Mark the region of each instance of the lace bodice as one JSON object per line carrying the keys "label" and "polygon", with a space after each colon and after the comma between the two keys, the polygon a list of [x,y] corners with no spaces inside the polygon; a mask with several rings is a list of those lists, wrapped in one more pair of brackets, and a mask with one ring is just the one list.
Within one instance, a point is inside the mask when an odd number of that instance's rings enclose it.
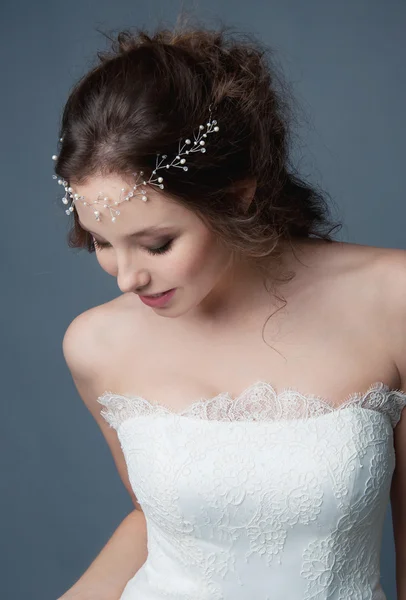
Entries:
{"label": "lace bodice", "polygon": [[270,383],[259,381],[250,386],[234,399],[226,391],[210,399],[202,398],[191,404],[184,410],[176,412],[166,405],[149,401],[140,396],[121,395],[108,391],[98,398],[99,402],[107,407],[100,412],[114,429],[122,422],[132,417],[168,415],[172,414],[187,417],[210,420],[239,421],[248,421],[314,418],[338,410],[342,410],[352,405],[372,410],[385,411],[394,427],[399,419],[404,403],[405,392],[398,390],[390,390],[388,386],[382,382],[373,383],[366,393],[355,392],[337,406],[332,405],[327,399],[313,394],[304,394],[292,388],[286,388],[277,394]]}
{"label": "lace bodice", "polygon": [[366,393],[353,393],[337,407],[326,399],[287,387],[277,394],[269,383],[258,381],[234,399],[226,392],[209,399],[200,399],[179,412],[137,396],[121,395],[108,391],[98,398],[103,417],[116,430],[126,462],[131,485],[144,511],[148,534],[148,556],[146,562],[128,582],[121,596],[121,600],[164,600],[244,600],[249,597],[258,600],[386,600],[379,579],[381,536],[395,462],[393,431],[406,404],[406,391],[391,389],[382,382],[373,383]]}

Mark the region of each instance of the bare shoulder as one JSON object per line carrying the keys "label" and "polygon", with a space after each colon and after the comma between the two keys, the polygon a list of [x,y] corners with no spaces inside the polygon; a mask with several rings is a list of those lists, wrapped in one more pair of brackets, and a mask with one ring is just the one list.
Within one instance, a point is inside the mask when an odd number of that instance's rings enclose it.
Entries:
{"label": "bare shoulder", "polygon": [[376,266],[381,270],[382,282],[388,284],[393,290],[393,285],[398,285],[406,286],[406,250],[404,249],[380,248],[380,255]]}
{"label": "bare shoulder", "polygon": [[335,241],[331,244],[319,246],[321,251],[317,253],[317,245],[314,255],[321,257],[321,272],[330,273],[335,276],[355,276],[359,284],[359,288],[364,288],[367,292],[371,292],[373,287],[378,291],[383,291],[383,283],[389,284],[393,277],[403,276],[406,286],[406,250],[380,247],[344,242]]}
{"label": "bare shoulder", "polygon": [[[391,312],[401,309],[405,310],[406,278],[406,250],[339,242],[334,245],[333,254],[337,260],[338,271],[355,276],[348,279],[350,285],[356,284],[356,289],[361,298],[362,303],[369,298],[371,306],[375,306],[377,318],[386,320]],[[330,261],[325,261],[328,269]]]}
{"label": "bare shoulder", "polygon": [[361,289],[360,297],[363,304],[359,306],[361,310],[368,304],[372,309],[372,318],[368,321],[378,335],[383,344],[387,358],[394,367],[397,373],[397,388],[406,390],[406,249],[379,248],[368,246],[361,246],[361,252],[367,260],[362,265],[357,289]]}
{"label": "bare shoulder", "polygon": [[[406,314],[406,250],[335,241],[329,244],[317,242],[313,248],[310,244],[310,257],[314,267],[314,290],[327,306],[331,307],[336,315],[341,314],[343,318],[348,319],[347,324],[354,336],[360,336],[360,340],[375,340],[375,352],[380,351],[382,363],[387,365],[388,371],[393,373],[392,378],[396,383],[396,363],[393,350],[393,333],[399,330],[399,325]],[[406,357],[406,347],[403,353]]]}
{"label": "bare shoulder", "polygon": [[75,317],[68,327],[64,335],[63,342],[63,349],[65,358],[69,360],[69,367],[73,362],[77,362],[80,367],[79,359],[89,355],[89,351],[93,351],[97,349],[99,339],[102,335],[102,330],[100,326],[103,314],[108,315],[109,311],[102,305],[87,310]]}
{"label": "bare shoulder", "polygon": [[379,284],[379,294],[380,304],[382,309],[381,314],[385,329],[388,349],[395,363],[399,373],[399,387],[406,391],[406,250],[400,249],[388,249],[386,253],[382,256],[376,270],[377,279]]}
{"label": "bare shoulder", "polygon": [[85,311],[74,318],[65,332],[62,344],[64,357],[71,372],[75,378],[89,381],[96,376],[102,388],[104,384],[103,375],[111,346],[115,333],[119,327],[121,310],[117,309],[121,301],[120,297]]}
{"label": "bare shoulder", "polygon": [[364,277],[360,280],[366,287],[367,291],[375,295],[377,309],[381,312],[382,317],[386,320],[392,315],[396,318],[406,311],[406,250],[402,249],[383,248],[379,248],[371,246],[361,246],[361,252],[365,260],[362,263],[362,273]]}
{"label": "bare shoulder", "polygon": [[386,248],[374,246],[334,240],[331,244],[326,244],[322,242],[318,242],[320,248],[331,248],[331,254],[326,262],[330,264],[336,260],[337,266],[341,266],[346,270],[351,270],[351,265],[355,271],[361,269],[366,273],[371,269],[383,264],[390,259],[391,253],[402,252],[401,250],[394,250]]}
{"label": "bare shoulder", "polygon": [[66,362],[77,390],[85,405],[97,423],[110,449],[120,477],[132,500],[136,509],[142,510],[130,483],[123,453],[116,432],[106,421],[101,413],[101,408],[98,399],[109,386],[110,380],[111,347],[112,333],[117,330],[117,325],[120,321],[116,315],[121,313],[117,309],[118,301],[114,300],[105,304],[90,309],[77,316],[70,324],[65,333],[63,340],[63,351]]}

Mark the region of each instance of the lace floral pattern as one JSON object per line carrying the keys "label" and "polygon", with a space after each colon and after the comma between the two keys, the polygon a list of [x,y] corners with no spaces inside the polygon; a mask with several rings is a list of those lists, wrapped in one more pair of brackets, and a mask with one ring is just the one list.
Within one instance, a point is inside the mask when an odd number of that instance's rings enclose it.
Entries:
{"label": "lace floral pattern", "polygon": [[106,407],[100,412],[109,424],[116,429],[125,420],[133,417],[170,414],[199,419],[223,421],[249,421],[312,418],[355,405],[372,410],[386,412],[394,428],[397,423],[404,404],[405,391],[393,390],[382,382],[374,382],[365,393],[355,392],[337,406],[332,406],[327,399],[311,394],[304,394],[292,388],[286,388],[277,394],[269,382],[258,381],[246,389],[234,400],[227,391],[209,399],[199,399],[182,411],[176,412],[163,404],[151,402],[140,396],[120,395],[107,390],[97,400]]}
{"label": "lace floral pattern", "polygon": [[107,392],[99,398],[104,418],[116,429],[126,461],[131,484],[145,514],[148,530],[148,559],[128,583],[121,598],[125,600],[170,598],[178,600],[282,600],[297,598],[304,600],[386,600],[379,582],[380,539],[395,461],[393,431],[406,404],[406,392],[390,389],[381,382],[374,383],[365,394],[353,394],[336,408],[323,399],[287,388],[277,395],[268,383],[257,382],[233,400],[227,392],[209,400],[201,399],[179,413],[139,397],[122,396]]}

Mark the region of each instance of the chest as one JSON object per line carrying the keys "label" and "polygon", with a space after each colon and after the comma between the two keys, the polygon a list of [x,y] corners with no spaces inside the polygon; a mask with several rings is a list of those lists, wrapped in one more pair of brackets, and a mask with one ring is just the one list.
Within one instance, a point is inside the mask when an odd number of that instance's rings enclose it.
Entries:
{"label": "chest", "polygon": [[144,322],[137,340],[130,335],[116,338],[106,386],[124,394],[138,394],[152,401],[164,404],[176,411],[182,410],[197,400],[211,398],[226,391],[234,398],[256,381],[267,381],[277,392],[290,387],[306,394],[314,394],[338,405],[352,393],[365,391],[373,381],[380,380],[395,388],[397,384],[397,372],[389,357],[387,346],[379,332],[379,326],[373,306],[331,289],[325,291],[312,289],[280,309],[274,306],[263,307],[225,327],[202,329],[176,326],[172,323],[162,323],[160,327],[147,327]]}

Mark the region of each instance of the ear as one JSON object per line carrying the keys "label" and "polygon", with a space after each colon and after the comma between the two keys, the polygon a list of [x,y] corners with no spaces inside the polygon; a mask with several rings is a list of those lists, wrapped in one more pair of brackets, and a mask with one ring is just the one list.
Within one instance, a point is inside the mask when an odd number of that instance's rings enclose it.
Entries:
{"label": "ear", "polygon": [[254,197],[257,185],[256,178],[247,178],[234,183],[230,188],[236,195],[238,199],[242,204],[244,211],[248,209]]}

